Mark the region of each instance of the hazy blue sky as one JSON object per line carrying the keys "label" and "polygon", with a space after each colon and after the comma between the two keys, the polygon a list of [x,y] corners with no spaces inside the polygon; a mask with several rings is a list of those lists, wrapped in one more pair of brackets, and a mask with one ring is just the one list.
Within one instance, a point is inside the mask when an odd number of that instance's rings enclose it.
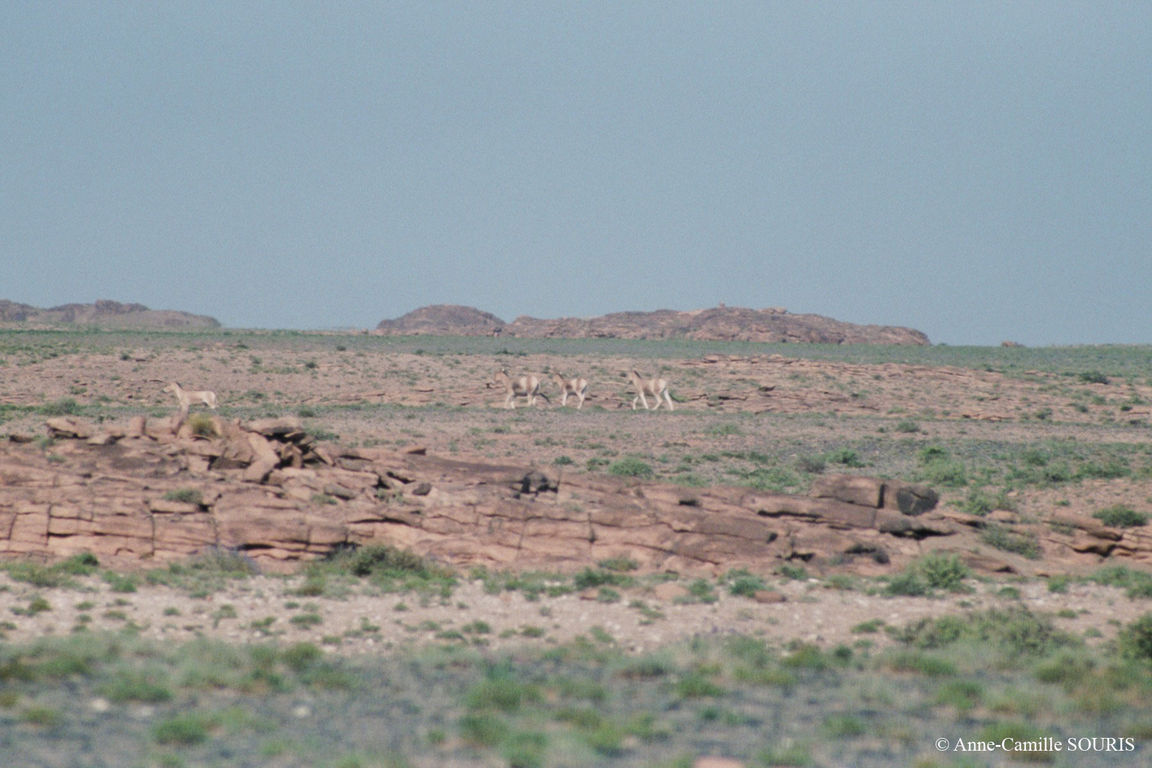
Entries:
{"label": "hazy blue sky", "polygon": [[505,318],[587,316],[626,310],[780,306],[854,322],[908,325],[949,344],[1152,343],[1152,1],[691,2],[461,2],[47,1],[0,2],[0,297],[40,306],[107,298],[208,314],[233,327],[304,328],[365,327],[434,302],[472,305]]}

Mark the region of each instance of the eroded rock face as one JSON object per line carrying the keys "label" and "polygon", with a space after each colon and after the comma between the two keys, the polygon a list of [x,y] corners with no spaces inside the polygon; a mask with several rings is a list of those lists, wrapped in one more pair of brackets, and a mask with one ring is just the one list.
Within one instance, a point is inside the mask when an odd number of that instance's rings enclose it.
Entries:
{"label": "eroded rock face", "polygon": [[30,441],[0,443],[0,554],[58,558],[89,551],[111,565],[146,565],[184,558],[213,546],[243,551],[267,569],[281,572],[345,546],[384,542],[457,565],[564,570],[582,568],[608,558],[629,557],[646,570],[713,573],[741,567],[765,575],[789,561],[818,572],[841,571],[874,574],[900,569],[932,549],[956,552],[977,570],[1033,573],[1092,567],[1109,558],[1152,564],[1152,536],[1141,529],[1111,529],[1092,519],[1066,515],[1055,525],[1026,526],[1006,520],[995,523],[1012,533],[1034,537],[1044,557],[1033,561],[982,544],[985,519],[936,508],[932,489],[883,479],[840,475],[818,478],[809,496],[784,495],[737,487],[697,489],[590,474],[559,476],[535,468],[449,460],[417,451],[354,450],[316,443],[294,420],[267,420],[246,424],[214,418],[209,435],[195,435],[187,425],[135,419],[124,429],[54,418],[47,427],[57,442],[47,450]]}

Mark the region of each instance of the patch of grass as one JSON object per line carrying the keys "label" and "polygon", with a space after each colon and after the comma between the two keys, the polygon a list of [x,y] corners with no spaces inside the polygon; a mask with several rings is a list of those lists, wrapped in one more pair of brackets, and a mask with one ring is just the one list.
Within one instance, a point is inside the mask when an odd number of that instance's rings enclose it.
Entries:
{"label": "patch of grass", "polygon": [[637,457],[631,456],[626,456],[608,465],[608,472],[618,476],[642,479],[649,479],[654,477],[655,473],[652,467],[648,463]]}
{"label": "patch of grass", "polygon": [[969,569],[958,555],[934,552],[922,558],[917,564],[918,570],[923,574],[925,581],[930,588],[941,589],[953,592],[962,591],[965,587],[964,582],[971,574]]}
{"label": "patch of grass", "polygon": [[98,688],[101,694],[113,702],[121,703],[131,701],[149,703],[159,703],[172,700],[173,694],[168,672],[159,666],[142,669],[126,666],[117,670],[110,679]]}
{"label": "patch of grass", "polygon": [[1147,598],[1152,597],[1152,574],[1144,571],[1139,571],[1123,565],[1111,565],[1099,569],[1089,576],[1089,580],[1103,585],[1118,587],[1126,590],[1127,594],[1130,598]]}
{"label": "patch of grass", "polygon": [[1039,559],[1041,555],[1041,550],[1039,542],[1034,534],[1014,531],[1006,526],[993,523],[985,526],[981,534],[981,540],[988,545],[1000,550],[1020,555],[1029,559]]}
{"label": "patch of grass", "polygon": [[619,571],[589,568],[585,568],[576,574],[573,578],[574,587],[578,590],[583,590],[608,586],[626,587],[635,584],[635,578]]}
{"label": "patch of grass", "polygon": [[98,568],[98,559],[89,553],[82,553],[51,565],[47,565],[30,560],[14,560],[0,563],[0,570],[6,571],[13,580],[30,584],[37,587],[50,588],[73,586],[76,582],[70,577],[93,574]]}
{"label": "patch of grass", "polygon": [[688,584],[688,591],[692,598],[696,601],[704,603],[714,603],[718,599],[715,593],[715,588],[712,583],[702,578],[697,578]]}
{"label": "patch of grass", "polygon": [[1077,648],[1082,643],[1072,636],[1055,628],[1050,619],[1036,615],[1021,606],[1006,609],[996,608],[960,616],[948,616],[920,620],[893,633],[897,640],[917,648],[926,649],[946,648],[961,643],[974,643],[985,649],[989,658],[996,656],[1011,662],[1022,657],[1039,658],[1063,648]]}
{"label": "patch of grass", "polygon": [[388,592],[411,590],[449,596],[456,584],[456,576],[452,570],[408,551],[385,545],[371,545],[362,547],[339,550],[323,560],[309,564],[305,570],[306,578],[318,579],[327,575],[349,575],[367,580],[374,585]]}
{"label": "patch of grass", "polygon": [[1106,526],[1122,528],[1145,526],[1148,521],[1148,515],[1121,504],[1117,504],[1097,511],[1092,516],[1100,521]]}
{"label": "patch of grass", "polygon": [[849,448],[839,448],[828,453],[825,458],[827,463],[832,464],[837,464],[849,468],[861,468],[866,466],[866,464],[857,451]]}
{"label": "patch of grass", "polygon": [[1083,371],[1079,375],[1079,380],[1085,383],[1106,385],[1110,383],[1110,378],[1105,374],[1098,370]]}
{"label": "patch of grass", "polygon": [[52,417],[81,415],[82,409],[75,399],[70,397],[56,400],[40,406],[39,410],[42,415]]}
{"label": "patch of grass", "polygon": [[469,710],[480,712],[495,711],[510,713],[518,711],[523,705],[535,703],[541,699],[541,693],[537,686],[522,682],[507,668],[498,666],[489,669],[485,678],[468,689],[464,695],[464,702]]}
{"label": "patch of grass", "polygon": [[725,580],[728,584],[729,593],[736,596],[752,597],[758,592],[767,589],[767,583],[760,577],[744,569],[729,571],[725,576]]}
{"label": "patch of grass", "polygon": [[103,580],[108,584],[111,591],[117,593],[136,593],[138,586],[138,581],[136,576],[131,573],[121,573],[113,571],[105,571],[102,576]]}
{"label": "patch of grass", "polygon": [[1146,613],[1122,629],[1119,636],[1119,642],[1123,655],[1142,661],[1152,661],[1152,613]]}
{"label": "patch of grass", "polygon": [[153,740],[160,744],[190,746],[199,744],[209,739],[212,731],[221,725],[219,716],[213,713],[198,711],[192,711],[175,715],[154,725],[151,732]]}
{"label": "patch of grass", "polygon": [[258,573],[259,569],[251,558],[235,550],[217,547],[210,547],[184,561],[171,563],[165,568],[148,571],[143,578],[150,584],[159,584],[184,589],[194,596],[203,597],[225,587],[230,581],[247,578]]}
{"label": "patch of grass", "polygon": [[181,488],[168,491],[164,494],[164,499],[170,501],[193,504],[199,506],[203,506],[203,495],[201,490],[196,488]]}
{"label": "patch of grass", "polygon": [[890,578],[884,589],[884,594],[891,596],[919,597],[929,595],[930,589],[922,574],[916,568],[909,568],[894,575]]}

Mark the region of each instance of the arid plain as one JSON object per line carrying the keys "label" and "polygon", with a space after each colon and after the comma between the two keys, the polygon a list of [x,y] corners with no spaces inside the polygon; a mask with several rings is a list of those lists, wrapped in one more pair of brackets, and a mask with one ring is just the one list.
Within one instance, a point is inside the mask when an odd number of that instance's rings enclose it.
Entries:
{"label": "arid plain", "polygon": [[[0,601],[5,638],[3,722],[11,745],[32,764],[66,766],[77,739],[94,739],[117,712],[116,749],[140,751],[140,765],[690,765],[713,755],[748,765],[999,765],[1024,753],[937,752],[928,736],[896,727],[908,697],[926,711],[925,734],[1096,735],[1130,739],[1133,749],[1089,753],[1047,749],[1030,755],[1055,765],[1138,765],[1146,754],[1148,669],[1139,658],[1140,619],[1149,613],[1147,551],[1050,553],[1045,536],[1016,535],[998,543],[1027,568],[997,572],[946,548],[925,548],[923,559],[867,574],[814,562],[780,561],[755,574],[719,568],[702,578],[638,572],[623,558],[567,574],[482,572],[440,563],[414,581],[318,564],[291,576],[241,574],[200,564],[112,573],[97,564],[74,564],[74,574],[8,557]],[[216,391],[223,419],[295,418],[318,441],[355,448],[426,452],[453,460],[532,467],[548,475],[602,474],[693,489],[739,485],[801,495],[828,474],[884,477],[928,486],[939,493],[939,509],[988,520],[992,530],[1054,530],[1070,517],[1090,518],[1132,540],[1152,510],[1152,349],[1115,347],[1059,349],[773,345],[733,342],[450,338],[215,330],[195,332],[10,331],[0,334],[0,431],[51,457],[44,420],[58,414],[96,425],[117,425],[139,416],[164,424],[176,409],[167,382]],[[343,755],[331,752],[312,700],[357,694],[304,679],[311,663],[276,662],[285,690],[245,684],[197,686],[173,669],[164,649],[207,641],[235,650],[268,643],[360,670],[374,658],[409,658],[439,686],[453,686],[429,653],[458,659],[467,696],[394,717],[406,734],[354,739]],[[75,711],[52,695],[36,654],[67,657],[66,645],[84,636],[126,638],[150,648],[93,660]],[[508,410],[492,376],[499,370],[587,377],[590,393],[584,408],[561,407],[555,382],[543,386],[551,401]],[[675,412],[634,410],[627,370],[668,378]],[[995,633],[941,640],[950,616],[974,625],[1017,622],[1038,646],[1019,649]],[[124,657],[142,657],[164,693],[113,695],[115,680],[149,678]],[[218,699],[266,694],[269,709],[255,727]],[[204,713],[186,747],[160,727],[189,711]],[[803,724],[781,714],[798,692],[818,690]],[[966,643],[990,646],[990,668],[969,658]],[[581,675],[598,681],[595,695],[569,690]],[[308,731],[307,748],[296,744],[286,726]],[[506,685],[485,705],[478,689]],[[1045,670],[1055,664],[1080,671],[1071,676]],[[36,646],[53,635],[61,647]]]}

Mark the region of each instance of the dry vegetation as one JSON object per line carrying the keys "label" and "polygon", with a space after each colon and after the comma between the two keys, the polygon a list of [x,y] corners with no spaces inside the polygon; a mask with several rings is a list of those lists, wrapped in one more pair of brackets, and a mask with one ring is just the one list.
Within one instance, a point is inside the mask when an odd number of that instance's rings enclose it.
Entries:
{"label": "dry vegetation", "polygon": [[[1012,759],[1050,765],[1145,765],[1152,735],[1152,576],[1138,566],[1052,574],[1047,580],[978,579],[955,558],[934,557],[881,579],[821,576],[784,563],[770,581],[735,571],[683,584],[666,575],[636,576],[626,562],[608,562],[577,575],[470,572],[443,568],[390,549],[348,553],[289,578],[254,575],[244,559],[218,552],[178,566],[124,575],[81,557],[56,565],[8,561],[0,583],[0,746],[21,765],[105,765],[441,766],[690,766],[701,755],[727,755],[747,765],[1000,765]],[[311,432],[350,445],[421,446],[441,455],[664,479],[689,485],[738,484],[802,493],[819,473],[844,471],[928,483],[950,505],[998,520],[1043,520],[1063,510],[1095,515],[1110,526],[1143,526],[1152,510],[1152,350],[1145,348],[1019,349],[824,347],[722,343],[462,339],[217,331],[200,333],[0,332],[0,433],[42,437],[44,416],[65,412],[108,422],[173,413],[166,381],[215,391],[227,417],[299,416]],[[936,737],[992,741],[1113,737],[1122,751],[938,752]],[[498,368],[540,375],[553,403],[506,411],[504,391],[487,385]],[[669,380],[675,412],[632,411],[632,368]],[[590,380],[585,408],[562,408],[552,371]]]}

